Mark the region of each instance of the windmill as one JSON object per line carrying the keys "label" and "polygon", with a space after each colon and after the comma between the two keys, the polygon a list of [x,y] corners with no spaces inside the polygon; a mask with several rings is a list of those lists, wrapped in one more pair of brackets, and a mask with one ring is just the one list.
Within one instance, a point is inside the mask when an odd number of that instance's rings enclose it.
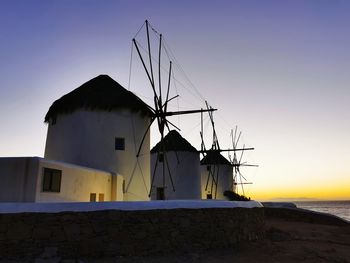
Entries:
{"label": "windmill", "polygon": [[[135,47],[153,92],[153,102],[154,106],[150,107],[151,113],[151,120],[142,139],[136,156],[138,157],[145,139],[154,121],[156,121],[161,140],[162,143],[157,152],[156,166],[151,177],[151,186],[149,196],[151,196],[153,186],[157,168],[158,160],[163,159],[162,171],[163,181],[163,188],[167,187],[165,184],[166,169],[171,183],[172,190],[176,191],[169,167],[169,163],[165,149],[164,138],[164,134],[166,129],[170,131],[170,126],[180,131],[179,127],[169,121],[168,117],[172,116],[215,111],[216,109],[197,110],[175,111],[168,111],[168,103],[178,97],[178,95],[169,98],[172,73],[172,62],[170,59],[167,77],[167,83],[166,92],[163,92],[161,82],[162,84],[161,63],[161,56],[164,49],[167,55],[168,53],[163,43],[163,39],[162,34],[160,34],[151,26],[147,20],[140,29],[140,31],[145,24],[146,30],[147,48],[145,49],[147,53],[145,58],[140,51],[141,45],[134,37],[132,41]],[[150,28],[159,39],[157,64],[158,64],[157,70],[158,80],[156,82],[153,66],[152,48],[150,38]]]}
{"label": "windmill", "polygon": [[[203,156],[201,163],[201,165],[206,165],[206,173],[205,186],[204,190],[207,194],[207,198],[212,198],[216,199],[222,197],[221,194],[226,190],[232,190],[234,182],[232,176],[232,169],[234,169],[234,165],[223,156],[220,154],[223,152],[229,152],[233,151],[236,157],[236,152],[240,151],[242,152],[246,150],[252,150],[255,148],[240,148],[234,147],[231,149],[224,149],[220,148],[220,146],[215,127],[214,117],[212,111],[208,111],[210,121],[212,130],[212,143],[211,147],[207,150],[204,142],[203,127],[203,114],[201,114],[201,129],[200,133],[201,139],[201,148],[200,152]],[[206,103],[207,110],[210,110],[211,108],[207,102]]]}
{"label": "windmill", "polygon": [[[215,128],[214,122],[213,115],[211,111],[208,112],[212,128],[212,136],[213,134],[211,149],[207,150],[204,142],[203,131],[203,113],[201,113],[201,129],[200,133],[201,139],[201,152],[203,156],[201,163],[207,165],[207,169],[208,173],[206,180],[205,187],[205,191],[210,192],[209,197],[216,199],[217,195],[217,192],[220,168],[217,164],[217,160],[220,153],[220,148]],[[206,101],[207,110],[211,108]],[[207,190],[210,188],[210,191]]]}
{"label": "windmill", "polygon": [[229,152],[229,159],[232,165],[233,169],[232,178],[233,176],[233,183],[232,188],[235,193],[239,194],[239,184],[241,187],[242,195],[245,196],[244,185],[252,184],[252,182],[248,182],[247,180],[242,174],[240,170],[240,167],[258,167],[258,165],[247,164],[246,162],[242,162],[244,151],[252,148],[245,148],[245,147],[244,143],[240,156],[238,157],[236,153],[238,144],[241,137],[242,132],[240,131],[237,136],[237,127],[236,125],[234,132],[232,128],[231,131],[231,135],[230,133],[232,143],[233,153],[233,157]]}

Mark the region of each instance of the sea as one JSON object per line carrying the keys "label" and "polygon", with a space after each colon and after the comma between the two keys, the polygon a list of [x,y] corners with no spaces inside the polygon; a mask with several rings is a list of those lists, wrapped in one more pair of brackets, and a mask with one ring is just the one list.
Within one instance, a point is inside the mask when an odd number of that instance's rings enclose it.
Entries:
{"label": "sea", "polygon": [[350,222],[350,200],[344,200],[342,201],[296,201],[292,202],[295,203],[298,208],[301,208],[310,210],[318,212],[322,212],[332,214],[344,219]]}

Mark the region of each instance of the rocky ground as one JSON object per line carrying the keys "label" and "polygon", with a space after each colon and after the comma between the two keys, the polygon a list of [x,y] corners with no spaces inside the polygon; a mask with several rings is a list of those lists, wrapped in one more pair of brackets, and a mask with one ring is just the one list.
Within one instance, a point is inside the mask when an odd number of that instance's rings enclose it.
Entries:
{"label": "rocky ground", "polygon": [[133,262],[154,263],[167,262],[165,263],[195,262],[212,263],[236,262],[234,263],[276,262],[323,263],[321,262],[343,263],[350,262],[350,225],[336,219],[336,218],[305,213],[297,213],[292,211],[275,209],[266,211],[266,236],[264,240],[242,243],[235,248],[207,251],[200,251],[177,255],[169,255],[146,257],[123,257],[111,259],[104,259],[84,260],[81,262],[121,262],[126,263]]}
{"label": "rocky ground", "polygon": [[[265,226],[265,238],[258,241],[241,243],[233,248],[220,249],[203,251],[190,251],[180,254],[169,254],[165,250],[163,255],[140,257],[122,257],[91,259],[86,258],[76,259],[62,259],[55,256],[55,251],[47,251],[47,255],[34,261],[37,263],[97,263],[108,262],[128,263],[133,262],[154,263],[167,262],[165,263],[186,262],[216,262],[220,263],[227,262],[244,262],[248,263],[257,262],[290,262],[309,263],[336,262],[343,263],[350,262],[350,224],[331,216],[316,214],[300,210],[280,209],[270,209],[265,210],[266,223]],[[0,260],[0,262],[16,262],[14,261],[8,261]]]}

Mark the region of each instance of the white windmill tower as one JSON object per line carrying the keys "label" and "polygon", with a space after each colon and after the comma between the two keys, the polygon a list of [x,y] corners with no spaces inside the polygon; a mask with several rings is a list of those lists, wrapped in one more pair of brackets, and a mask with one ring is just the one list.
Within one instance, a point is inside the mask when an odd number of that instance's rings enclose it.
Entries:
{"label": "white windmill tower", "polygon": [[[164,138],[164,142],[158,142],[151,151],[151,173],[154,174],[153,189],[151,196],[151,200],[161,200],[165,199],[170,200],[176,200],[201,199],[201,182],[199,166],[200,161],[199,158],[199,152],[185,139],[175,130],[171,130]],[[158,166],[165,168],[163,165],[164,160],[164,156],[160,155],[157,161],[158,150],[164,143],[164,147],[163,149],[167,156],[168,161],[168,165],[166,170],[157,169]],[[169,187],[163,188],[164,184],[166,186],[172,185],[173,184],[176,190],[174,191]],[[164,172],[166,176],[161,176]],[[168,181],[171,177],[172,182]],[[164,183],[163,180],[167,180]]]}
{"label": "white windmill tower", "polygon": [[[201,185],[202,199],[227,199],[224,193],[227,191],[234,191],[234,188],[236,185],[235,177],[232,176],[233,172],[239,167],[235,164],[226,159],[221,153],[233,151],[236,157],[236,152],[241,151],[242,153],[246,150],[252,150],[255,148],[246,148],[244,147],[240,149],[234,146],[232,149],[224,149],[220,148],[220,147],[215,127],[213,112],[210,111],[208,112],[212,128],[212,132],[213,136],[212,144],[210,149],[206,149],[204,142],[203,127],[203,118],[201,115],[201,131],[200,133],[202,141],[201,150],[200,152],[204,155],[201,161]],[[212,108],[207,104],[207,109]]]}
{"label": "white windmill tower", "polygon": [[[149,200],[148,193],[150,186],[150,158],[149,154],[150,144],[150,136],[148,130],[152,112],[142,100],[119,84],[107,75],[99,75],[54,102],[47,113],[45,119],[48,124],[48,128],[45,151],[45,158],[93,168],[113,173],[112,180],[112,200],[122,193],[116,193],[117,183],[122,183],[130,185],[128,191],[124,193],[124,200]],[[137,159],[135,145],[140,145],[142,140],[142,145],[138,150],[139,157]],[[138,163],[141,169],[134,169],[134,163]]]}

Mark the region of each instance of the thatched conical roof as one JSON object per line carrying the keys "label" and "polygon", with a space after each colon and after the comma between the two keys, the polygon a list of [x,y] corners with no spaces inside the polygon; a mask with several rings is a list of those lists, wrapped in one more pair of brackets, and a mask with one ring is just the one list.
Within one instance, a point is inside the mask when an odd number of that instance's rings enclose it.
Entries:
{"label": "thatched conical roof", "polygon": [[215,165],[220,164],[227,165],[231,165],[231,164],[224,156],[223,157],[219,151],[212,150],[214,151],[208,151],[207,155],[200,161],[201,165]]}
{"label": "thatched conical roof", "polygon": [[[169,151],[180,151],[193,152],[197,152],[197,150],[185,139],[175,130],[171,130],[164,138],[164,150],[168,152]],[[151,149],[151,153],[153,153],[158,152],[161,148],[161,141],[160,141]]]}
{"label": "thatched conical roof", "polygon": [[107,75],[100,75],[92,79],[82,85],[54,102],[51,106],[45,117],[45,122],[49,122],[50,119],[55,119],[58,114],[65,114],[73,112],[78,109],[112,111],[122,109],[129,109],[134,112],[139,112],[144,115],[151,115],[152,113],[149,106],[138,97],[136,95],[122,87],[119,83]]}

